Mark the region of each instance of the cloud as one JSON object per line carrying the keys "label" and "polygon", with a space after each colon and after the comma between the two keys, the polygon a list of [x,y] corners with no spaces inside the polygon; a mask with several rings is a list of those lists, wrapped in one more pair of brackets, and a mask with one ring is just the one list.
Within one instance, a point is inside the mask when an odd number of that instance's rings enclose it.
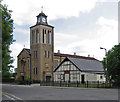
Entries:
{"label": "cloud", "polygon": [[117,23],[118,22],[113,19],[108,20],[110,19],[106,19],[102,16],[100,17],[99,17],[98,21],[95,23],[102,26],[108,26],[113,28],[118,26],[116,25]]}
{"label": "cloud", "polygon": [[112,45],[118,44],[118,21],[113,19],[107,19],[101,16],[96,23],[96,24],[100,26],[100,28],[97,32],[97,36],[98,35],[102,36],[99,38],[100,40],[101,45],[103,45],[109,49],[111,48],[111,44]]}
{"label": "cloud", "polygon": [[[100,50],[100,47],[104,47],[109,50],[110,49],[115,45],[118,44],[118,40],[117,42],[118,36],[118,24],[117,20],[111,19],[107,19],[102,16],[101,17],[100,16],[96,22],[96,27],[94,29],[98,26],[100,27],[98,28],[97,29],[90,32],[88,32],[94,35],[95,34],[97,35],[92,37],[95,39],[91,39],[88,35],[88,38],[87,35],[82,40],[78,34],[73,34],[59,33],[55,33],[55,50],[57,53],[57,50],[61,50],[61,53],[68,53],[73,54],[75,52],[79,55],[87,56],[89,53],[93,58],[93,56],[98,59],[101,60],[102,60],[105,55],[105,52]],[[87,32],[83,33],[83,35],[87,34],[86,33]]]}
{"label": "cloud", "polygon": [[86,13],[84,12],[90,12],[95,6],[96,2],[103,2],[106,0],[5,0],[7,1],[3,1],[3,3],[7,4],[9,9],[13,10],[12,17],[14,19],[14,23],[18,24],[19,25],[35,24],[36,22],[35,18],[34,17],[38,15],[41,11],[41,6],[44,6],[44,11],[48,16],[49,14],[49,20],[57,19],[59,18],[63,18],[68,19],[66,18],[71,17],[73,16],[78,17],[80,12]]}

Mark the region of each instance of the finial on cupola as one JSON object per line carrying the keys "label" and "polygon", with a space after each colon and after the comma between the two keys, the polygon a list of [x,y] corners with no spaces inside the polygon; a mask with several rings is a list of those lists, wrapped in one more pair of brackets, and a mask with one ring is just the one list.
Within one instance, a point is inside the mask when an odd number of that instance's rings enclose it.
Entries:
{"label": "finial on cupola", "polygon": [[43,13],[43,6],[41,6],[41,13]]}

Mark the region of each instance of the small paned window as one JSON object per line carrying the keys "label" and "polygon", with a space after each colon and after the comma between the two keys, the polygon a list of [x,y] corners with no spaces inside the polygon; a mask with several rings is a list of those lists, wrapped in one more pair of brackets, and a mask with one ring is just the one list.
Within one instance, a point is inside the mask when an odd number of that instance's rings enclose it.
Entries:
{"label": "small paned window", "polygon": [[103,79],[103,77],[104,76],[100,75],[100,79]]}
{"label": "small paned window", "polygon": [[64,80],[64,74],[61,74],[60,76],[61,80]]}

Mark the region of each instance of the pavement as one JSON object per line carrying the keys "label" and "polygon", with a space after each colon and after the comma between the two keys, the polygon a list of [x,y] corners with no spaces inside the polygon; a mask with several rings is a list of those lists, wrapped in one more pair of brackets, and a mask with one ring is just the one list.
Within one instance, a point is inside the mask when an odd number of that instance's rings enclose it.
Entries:
{"label": "pavement", "polygon": [[60,87],[44,86],[40,86],[40,84],[24,85],[15,85],[7,84],[3,84],[2,87],[3,94],[2,95],[2,99],[5,100],[15,100],[13,101],[18,100],[118,100],[118,89],[113,89],[97,88],[86,88],[64,87]]}

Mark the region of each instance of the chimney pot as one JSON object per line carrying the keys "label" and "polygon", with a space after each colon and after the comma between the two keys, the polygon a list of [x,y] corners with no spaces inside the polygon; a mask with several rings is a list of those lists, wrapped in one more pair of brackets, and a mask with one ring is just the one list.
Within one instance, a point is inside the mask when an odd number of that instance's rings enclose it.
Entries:
{"label": "chimney pot", "polygon": [[60,53],[60,50],[58,50],[58,53]]}

